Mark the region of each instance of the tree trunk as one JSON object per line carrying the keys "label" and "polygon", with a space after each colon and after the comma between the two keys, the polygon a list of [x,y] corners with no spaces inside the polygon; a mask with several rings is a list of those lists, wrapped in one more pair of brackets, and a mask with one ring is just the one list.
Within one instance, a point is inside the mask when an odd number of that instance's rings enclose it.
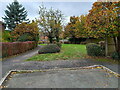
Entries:
{"label": "tree trunk", "polygon": [[59,42],[59,37],[57,35],[56,40],[56,42]]}
{"label": "tree trunk", "polygon": [[118,41],[116,37],[113,37],[115,45],[115,49],[118,53],[118,42],[116,41]]}
{"label": "tree trunk", "polygon": [[120,53],[120,33],[119,33],[117,38],[118,44],[118,53]]}
{"label": "tree trunk", "polygon": [[50,37],[49,38],[50,43],[53,43],[53,39],[54,38]]}
{"label": "tree trunk", "polygon": [[105,37],[105,56],[108,56],[108,39],[109,38]]}

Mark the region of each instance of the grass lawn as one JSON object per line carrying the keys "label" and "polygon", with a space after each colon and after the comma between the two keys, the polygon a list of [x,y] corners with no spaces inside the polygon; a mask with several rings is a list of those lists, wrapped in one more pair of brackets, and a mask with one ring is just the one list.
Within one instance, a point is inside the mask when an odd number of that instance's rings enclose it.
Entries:
{"label": "grass lawn", "polygon": [[[58,60],[73,60],[86,58],[89,59],[93,59],[97,61],[103,62],[118,63],[118,61],[116,60],[112,60],[111,58],[101,57],[91,57],[87,55],[86,46],[87,45],[72,44],[62,44],[62,48],[60,53],[45,54],[38,54],[26,60],[27,61],[43,61]],[[46,45],[44,44],[39,44],[42,45]]]}
{"label": "grass lawn", "polygon": [[45,54],[39,54],[28,59],[26,60],[29,61],[35,61],[33,60],[38,61],[43,61],[56,60],[60,60],[75,59],[79,59],[84,58],[87,54],[86,50],[86,46],[85,45],[71,44],[62,44],[62,48],[60,53]]}

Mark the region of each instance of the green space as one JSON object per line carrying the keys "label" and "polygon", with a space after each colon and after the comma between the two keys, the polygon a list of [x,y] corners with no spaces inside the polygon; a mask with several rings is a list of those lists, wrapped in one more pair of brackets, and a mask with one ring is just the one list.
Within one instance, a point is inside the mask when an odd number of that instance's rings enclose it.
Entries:
{"label": "green space", "polygon": [[[116,60],[110,59],[112,58],[100,57],[96,57],[88,56],[87,53],[86,49],[86,45],[74,44],[62,44],[61,52],[57,53],[53,53],[43,54],[38,54],[26,60],[27,61],[44,61],[59,60],[70,60],[83,59],[87,58],[88,59],[93,59],[97,61],[103,62],[118,63],[118,61]],[[47,44],[38,44],[43,46]]]}
{"label": "green space", "polygon": [[[27,60],[28,61],[39,61],[60,60],[66,60],[71,59],[73,60],[78,59],[89,58],[89,56],[93,58],[93,56],[100,58],[96,60],[103,61],[109,61],[109,60],[108,56],[116,60],[120,60],[120,39],[118,11],[119,11],[120,2],[114,3],[115,2],[107,3],[94,2],[91,9],[88,14],[84,15],[76,16],[71,16],[70,14],[69,21],[64,25],[66,21],[64,17],[65,16],[61,10],[50,8],[49,9],[43,4],[39,6],[39,17],[32,20],[27,17],[28,13],[24,6],[23,6],[16,0],[14,1],[8,5],[5,10],[5,14],[3,18],[4,22],[1,22],[2,29],[2,37],[0,34],[1,40],[3,42],[9,42],[7,43],[2,43],[3,47],[1,48],[3,49],[2,53],[2,57],[6,57],[14,55],[25,52],[34,48],[37,47],[37,42],[41,44],[43,43],[50,44],[56,44],[60,46],[62,42],[63,44],[60,52],[60,47],[57,48],[54,46],[46,46],[43,50],[39,50],[38,55],[34,56]],[[20,44],[20,49],[15,47],[19,46]],[[11,20],[14,16],[15,20]],[[23,44],[18,43],[23,41]],[[18,10],[16,12],[16,6]],[[105,15],[102,13],[105,11]],[[16,42],[14,43],[8,43],[10,42]],[[112,49],[114,50],[110,50],[110,46]],[[104,9],[102,8],[106,8],[106,11]],[[50,54],[46,54],[44,53],[49,53]],[[57,52],[58,53],[53,53],[53,52]],[[109,39],[110,37],[110,41],[109,43]],[[31,43],[34,42],[35,44]],[[7,31],[5,30],[8,29]],[[85,45],[80,45],[83,44]]]}
{"label": "green space", "polygon": [[77,59],[84,58],[87,54],[86,49],[86,45],[72,44],[62,44],[61,52],[60,53],[56,53],[44,54],[39,54],[28,59],[26,60],[29,61],[43,61],[58,60],[62,60],[73,59]]}

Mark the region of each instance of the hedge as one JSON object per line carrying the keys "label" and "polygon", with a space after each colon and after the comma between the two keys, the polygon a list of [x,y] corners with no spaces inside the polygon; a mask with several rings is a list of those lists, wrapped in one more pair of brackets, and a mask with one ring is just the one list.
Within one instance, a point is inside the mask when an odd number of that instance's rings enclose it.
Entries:
{"label": "hedge", "polygon": [[97,44],[93,43],[90,43],[86,45],[87,54],[91,56],[104,56],[105,55],[104,51],[105,52],[103,48]]}
{"label": "hedge", "polygon": [[28,41],[24,42],[2,42],[2,46],[0,45],[2,48],[2,56],[0,57],[6,57],[14,55],[25,52],[34,48],[37,47],[37,42],[33,41]]}
{"label": "hedge", "polygon": [[38,53],[41,54],[51,53],[55,53],[60,52],[60,47],[58,45],[54,44],[48,44],[50,45],[46,45],[39,49]]}

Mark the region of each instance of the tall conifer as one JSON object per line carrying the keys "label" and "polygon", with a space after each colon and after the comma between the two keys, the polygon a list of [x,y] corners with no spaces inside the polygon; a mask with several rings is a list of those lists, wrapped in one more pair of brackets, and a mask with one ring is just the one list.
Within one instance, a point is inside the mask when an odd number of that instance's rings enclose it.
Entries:
{"label": "tall conifer", "polygon": [[17,0],[13,0],[15,1],[11,3],[12,4],[7,5],[7,10],[5,10],[5,16],[1,18],[3,18],[7,28],[10,30],[13,30],[16,26],[16,24],[19,24],[23,22],[24,20],[24,22],[28,22],[30,20],[26,19],[27,17],[27,12],[24,7],[20,4],[19,3]]}

